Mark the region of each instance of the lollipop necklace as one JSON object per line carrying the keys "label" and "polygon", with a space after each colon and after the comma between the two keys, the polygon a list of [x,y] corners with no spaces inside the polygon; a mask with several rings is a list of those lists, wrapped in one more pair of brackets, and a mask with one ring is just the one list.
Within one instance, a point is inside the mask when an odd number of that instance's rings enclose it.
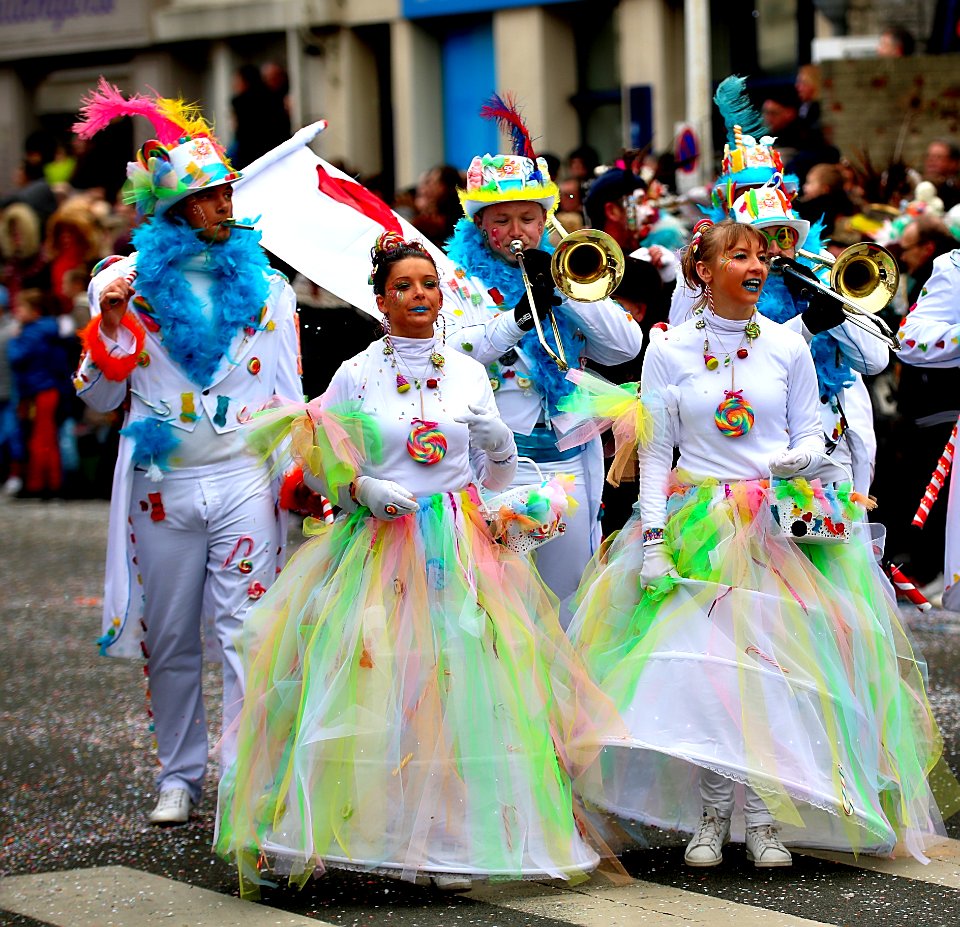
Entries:
{"label": "lollipop necklace", "polygon": [[447,451],[447,439],[436,423],[426,420],[424,405],[423,387],[439,392],[440,376],[445,360],[440,351],[433,350],[430,360],[436,372],[434,377],[416,377],[411,374],[409,380],[400,370],[400,366],[403,362],[388,335],[382,352],[387,355],[396,374],[396,392],[403,394],[410,390],[412,381],[419,393],[421,417],[411,420],[411,430],[407,440],[407,452],[415,462],[425,465],[433,465],[439,463],[444,457]]}
{"label": "lollipop necklace", "polygon": [[726,351],[717,333],[709,328],[701,307],[694,313],[698,316],[696,327],[704,332],[703,357],[705,367],[711,371],[717,370],[721,363],[716,356],[710,352],[709,334],[712,334],[724,355],[723,365],[730,368],[731,378],[730,389],[724,391],[725,397],[719,404],[715,413],[715,424],[724,437],[736,438],[746,435],[754,424],[755,414],[748,401],[743,395],[743,390],[737,390],[735,386],[735,359],[746,360],[753,342],[760,334],[760,328],[754,316],[747,322],[739,346],[733,351]]}

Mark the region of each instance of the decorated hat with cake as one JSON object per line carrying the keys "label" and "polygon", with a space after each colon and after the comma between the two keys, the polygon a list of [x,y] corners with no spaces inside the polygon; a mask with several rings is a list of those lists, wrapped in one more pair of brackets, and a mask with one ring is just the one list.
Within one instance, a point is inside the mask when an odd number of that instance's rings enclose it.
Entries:
{"label": "decorated hat with cake", "polygon": [[776,138],[768,135],[760,114],[749,99],[744,78],[733,75],[723,79],[713,98],[723,118],[727,131],[721,174],[714,185],[712,193],[713,206],[729,211],[745,189],[761,186],[774,182],[779,184],[791,201],[799,189],[798,177],[791,175],[784,176],[781,154],[773,147]]}
{"label": "decorated hat with cake", "polygon": [[482,117],[495,120],[503,131],[510,135],[514,149],[512,154],[478,155],[473,158],[466,174],[466,187],[457,191],[465,213],[471,219],[488,205],[507,202],[536,202],[549,212],[555,210],[560,198],[557,184],[552,180],[545,159],[536,156],[528,130],[512,97],[494,94],[479,112]]}
{"label": "decorated hat with cake", "polygon": [[242,174],[232,168],[221,145],[195,105],[186,103],[182,100],[136,94],[124,98],[121,91],[101,77],[97,88],[83,99],[79,121],[72,128],[79,137],[90,138],[120,116],[143,116],[152,123],[155,137],[141,146],[135,161],[127,164],[127,181],[123,189],[124,202],[135,205],[140,216],[162,215],[172,206],[198,190],[236,181]]}

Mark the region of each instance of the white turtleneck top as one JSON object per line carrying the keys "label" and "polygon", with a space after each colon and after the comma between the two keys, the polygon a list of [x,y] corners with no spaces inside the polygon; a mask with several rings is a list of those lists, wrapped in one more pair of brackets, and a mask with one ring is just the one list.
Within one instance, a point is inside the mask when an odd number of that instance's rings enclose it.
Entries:
{"label": "white turtleneck top", "polygon": [[[384,355],[385,338],[375,341],[364,351],[343,363],[334,375],[323,399],[324,408],[351,401],[360,401],[362,411],[375,418],[382,438],[383,452],[380,462],[366,461],[361,472],[372,477],[393,480],[416,496],[463,490],[469,483],[479,482],[488,489],[501,490],[510,484],[516,467],[516,454],[502,462],[491,461],[484,452],[469,448],[469,427],[453,420],[469,413],[468,405],[498,414],[486,369],[475,360],[436,343],[435,339],[416,339],[393,337],[394,355]],[[416,462],[407,451],[407,441],[415,418],[435,422],[447,440],[447,454],[437,463],[429,465]],[[398,372],[411,384],[409,391],[398,393],[396,382]],[[430,360],[435,349],[444,357],[443,367],[439,371]],[[437,378],[437,388],[427,388],[426,379]]]}
{"label": "white turtleneck top", "polygon": [[[749,345],[743,335],[746,322],[723,319],[708,310],[704,313],[709,329],[697,329],[693,318],[650,341],[644,361],[642,377],[642,397],[653,408],[663,407],[665,427],[648,447],[640,449],[642,476],[640,500],[644,523],[651,526],[664,525],[667,482],[675,446],[681,452],[677,465],[698,480],[712,477],[725,481],[769,478],[769,458],[783,450],[800,447],[822,455],[824,447],[818,410],[817,379],[812,357],[802,336],[758,314],[760,336]],[[735,384],[755,413],[754,425],[741,437],[725,437],[714,422],[717,408],[731,388],[731,371]],[[704,366],[704,335],[710,340],[710,353],[717,357],[721,365],[713,372]],[[747,358],[737,360],[735,351],[742,346],[749,350]],[[735,356],[730,366],[724,366],[723,359],[728,351]]]}

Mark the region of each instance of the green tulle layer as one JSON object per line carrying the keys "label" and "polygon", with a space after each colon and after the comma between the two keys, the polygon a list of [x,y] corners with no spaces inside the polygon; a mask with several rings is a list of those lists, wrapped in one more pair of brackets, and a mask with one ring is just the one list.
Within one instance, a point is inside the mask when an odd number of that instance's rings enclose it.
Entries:
{"label": "green tulle layer", "polygon": [[[643,533],[638,518],[631,521],[587,573],[571,636],[593,677],[619,708],[631,731],[632,748],[611,747],[581,784],[586,797],[627,817],[693,831],[701,808],[697,784],[700,768],[715,770],[758,791],[792,843],[888,853],[899,840],[918,856],[927,838],[942,832],[942,820],[927,779],[941,757],[942,741],[928,702],[917,659],[900,621],[895,601],[875,561],[861,520],[850,543],[830,546],[800,545],[780,534],[769,507],[779,494],[804,498],[804,486],[770,488],[762,482],[716,483],[679,486],[669,500],[664,542],[674,555],[680,580],[667,580],[651,593],[639,587]],[[944,810],[955,810],[956,782],[947,775],[937,796]]]}
{"label": "green tulle layer", "polygon": [[238,862],[246,886],[259,881],[254,861],[260,856],[298,881],[327,865],[394,871],[410,879],[418,873],[458,872],[493,878],[578,877],[597,864],[597,855],[582,842],[574,818],[570,776],[583,771],[599,752],[601,741],[623,732],[611,704],[587,678],[556,621],[556,603],[527,562],[492,542],[474,490],[420,499],[420,512],[391,522],[375,521],[363,508],[305,544],[247,619],[240,646],[248,686],[238,732],[238,760],[224,775],[220,790],[217,852]]}

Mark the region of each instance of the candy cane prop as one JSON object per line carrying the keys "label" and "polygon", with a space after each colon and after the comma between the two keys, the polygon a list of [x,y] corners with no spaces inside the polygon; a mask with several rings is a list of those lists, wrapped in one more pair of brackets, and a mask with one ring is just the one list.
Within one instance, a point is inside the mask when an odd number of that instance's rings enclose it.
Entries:
{"label": "candy cane prop", "polygon": [[902,572],[899,567],[893,564],[889,564],[888,569],[889,575],[892,582],[896,589],[900,592],[914,605],[922,612],[929,611],[932,607],[931,603],[927,600],[919,590]]}
{"label": "candy cane prop", "polygon": [[950,471],[956,447],[959,420],[954,427],[928,484],[925,490],[917,511],[912,520],[912,525],[922,529],[932,507]]}
{"label": "candy cane prop", "polygon": [[326,496],[321,496],[321,512],[323,520],[326,524],[333,524],[335,520],[334,512],[331,502]]}

